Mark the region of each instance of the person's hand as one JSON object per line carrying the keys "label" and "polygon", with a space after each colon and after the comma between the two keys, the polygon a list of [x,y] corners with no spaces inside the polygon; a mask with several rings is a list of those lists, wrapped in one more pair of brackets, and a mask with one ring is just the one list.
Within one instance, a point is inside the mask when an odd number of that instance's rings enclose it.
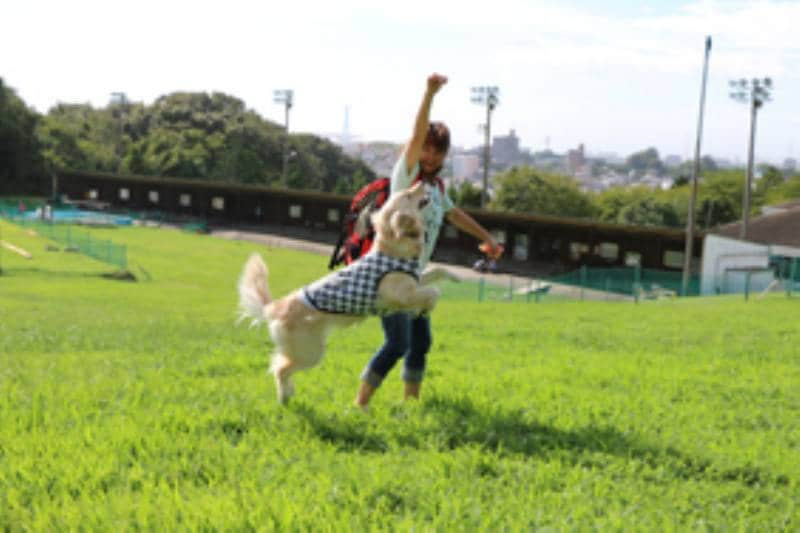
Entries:
{"label": "person's hand", "polygon": [[490,240],[482,243],[479,246],[479,250],[485,254],[492,260],[496,260],[500,258],[504,252],[504,248],[501,244],[497,244],[494,240]]}
{"label": "person's hand", "polygon": [[433,95],[437,93],[441,88],[448,80],[446,76],[441,75],[437,73],[433,73],[428,77],[427,82],[427,88],[429,92]]}

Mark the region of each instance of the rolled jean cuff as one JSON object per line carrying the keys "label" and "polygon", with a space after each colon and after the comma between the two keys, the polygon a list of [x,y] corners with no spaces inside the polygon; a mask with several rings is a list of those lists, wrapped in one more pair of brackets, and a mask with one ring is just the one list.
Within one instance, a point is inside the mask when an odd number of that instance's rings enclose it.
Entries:
{"label": "rolled jean cuff", "polygon": [[360,376],[362,381],[366,383],[374,388],[378,388],[381,384],[385,377],[367,368],[365,368]]}
{"label": "rolled jean cuff", "polygon": [[417,384],[422,382],[424,374],[424,369],[412,369],[404,368],[402,374],[402,379],[404,382]]}

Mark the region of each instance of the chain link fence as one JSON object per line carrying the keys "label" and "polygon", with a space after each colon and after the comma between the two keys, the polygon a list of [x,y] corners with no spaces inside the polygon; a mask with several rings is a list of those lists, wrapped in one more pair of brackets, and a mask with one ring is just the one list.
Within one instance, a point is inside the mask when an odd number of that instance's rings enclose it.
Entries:
{"label": "chain link fence", "polygon": [[0,215],[12,222],[25,228],[32,230],[41,235],[64,246],[66,250],[80,253],[97,260],[115,267],[121,271],[127,270],[127,246],[116,244],[109,239],[99,239],[95,237],[88,231],[82,231],[70,225],[59,224],[38,220],[28,220],[21,217],[8,217],[1,213]]}

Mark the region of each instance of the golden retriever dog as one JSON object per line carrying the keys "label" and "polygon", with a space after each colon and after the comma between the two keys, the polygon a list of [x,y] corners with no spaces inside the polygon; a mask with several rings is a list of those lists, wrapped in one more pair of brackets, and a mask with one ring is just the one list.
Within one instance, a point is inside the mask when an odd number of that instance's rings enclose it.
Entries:
{"label": "golden retriever dog", "polygon": [[423,229],[420,211],[427,203],[424,187],[419,184],[404,191],[393,194],[380,210],[371,215],[376,237],[371,251],[344,269],[332,273],[278,300],[273,300],[269,291],[267,266],[258,254],[253,254],[246,263],[238,283],[240,318],[250,318],[256,323],[267,323],[275,348],[269,368],[276,382],[278,401],[285,404],[295,391],[291,376],[294,372],[315,366],[323,359],[327,339],[333,330],[349,326],[364,319],[367,315],[402,311],[419,314],[432,311],[439,296],[439,290],[426,284],[445,278],[458,280],[444,269],[430,269],[420,277],[418,260],[423,244]]}

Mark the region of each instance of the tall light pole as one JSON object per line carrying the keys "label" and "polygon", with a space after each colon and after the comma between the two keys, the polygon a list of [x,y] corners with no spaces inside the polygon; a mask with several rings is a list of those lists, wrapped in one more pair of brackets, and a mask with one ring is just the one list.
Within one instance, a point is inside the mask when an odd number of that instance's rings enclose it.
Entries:
{"label": "tall light pole", "polygon": [[682,296],[688,296],[691,262],[693,253],[694,223],[694,219],[700,169],[701,145],[705,100],[708,69],[708,62],[712,44],[711,36],[707,36],[705,42],[704,62],[701,89],[694,161],[692,176],[692,184],[687,217],[686,236],[682,282]]}
{"label": "tall light pole", "polygon": [[282,184],[284,188],[288,187],[287,178],[288,156],[289,132],[289,112],[293,104],[293,90],[287,89],[282,90],[275,90],[273,94],[273,99],[274,103],[283,104],[285,111],[285,132],[286,136],[282,151]]}
{"label": "tall light pole", "polygon": [[484,126],[485,139],[484,142],[484,163],[483,186],[481,201],[481,207],[485,208],[488,203],[488,180],[489,168],[491,160],[491,146],[490,142],[491,126],[491,114],[499,102],[499,88],[495,86],[480,86],[471,88],[472,95],[471,100],[472,102],[486,107],[486,122]]}
{"label": "tall light pole", "polygon": [[748,231],[750,208],[751,190],[753,178],[754,150],[757,114],[758,109],[765,103],[771,100],[771,92],[773,87],[771,78],[767,77],[762,79],[755,78],[749,81],[745,79],[737,80],[731,80],[729,83],[731,90],[730,96],[737,101],[750,104],[750,131],[748,149],[748,158],[742,206],[743,214],[742,223],[740,229],[740,239],[746,239]]}

